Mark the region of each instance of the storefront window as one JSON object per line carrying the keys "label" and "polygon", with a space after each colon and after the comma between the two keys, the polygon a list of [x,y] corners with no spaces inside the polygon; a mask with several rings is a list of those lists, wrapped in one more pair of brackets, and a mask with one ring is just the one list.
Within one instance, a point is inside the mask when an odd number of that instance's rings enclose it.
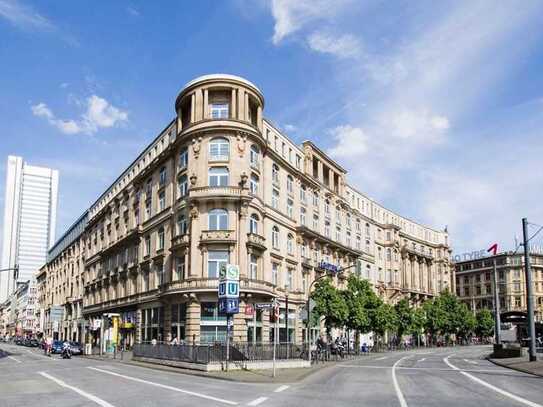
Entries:
{"label": "storefront window", "polygon": [[175,338],[179,340],[185,340],[185,330],[186,310],[186,306],[185,302],[180,304],[171,304],[171,341]]}
{"label": "storefront window", "polygon": [[163,311],[163,307],[158,307],[154,308],[150,308],[142,310],[141,333],[142,342],[149,342],[154,339],[160,342],[164,340],[163,333],[163,317],[164,319]]}

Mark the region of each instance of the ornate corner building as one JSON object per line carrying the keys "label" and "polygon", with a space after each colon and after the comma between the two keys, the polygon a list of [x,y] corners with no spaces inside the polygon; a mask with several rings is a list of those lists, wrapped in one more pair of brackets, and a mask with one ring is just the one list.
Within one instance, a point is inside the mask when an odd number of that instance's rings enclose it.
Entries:
{"label": "ornate corner building", "polygon": [[[347,274],[353,272],[371,281],[377,292],[391,304],[406,296],[415,305],[445,289],[454,290],[447,232],[430,229],[391,212],[347,184],[346,171],[309,140],[298,147],[269,121],[263,118],[264,96],[254,84],[242,78],[229,75],[206,75],[191,81],[182,89],[175,102],[176,117],[98,199],[72,229],[60,239],[37,278],[45,333],[94,343],[101,334],[99,321],[107,314],[119,315],[118,334],[124,344],[179,337],[191,343],[208,343],[225,339],[227,319],[217,311],[218,270],[225,263],[238,264],[240,269],[240,313],[234,316],[234,341],[245,341],[254,336],[266,343],[274,332],[267,310],[258,310],[255,318],[244,313],[246,305],[270,302],[274,297],[280,301],[280,338],[300,342],[305,338],[305,327],[298,312],[307,299],[310,284],[324,272],[319,265],[323,262],[341,267],[356,266],[334,277],[336,284],[344,286]],[[51,309],[57,322],[51,321]]]}

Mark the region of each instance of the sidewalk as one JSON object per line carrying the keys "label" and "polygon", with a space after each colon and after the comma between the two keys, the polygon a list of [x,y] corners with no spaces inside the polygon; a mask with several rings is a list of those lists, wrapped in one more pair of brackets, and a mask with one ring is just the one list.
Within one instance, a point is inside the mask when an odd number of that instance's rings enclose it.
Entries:
{"label": "sidewalk", "polygon": [[526,373],[532,374],[543,378],[543,360],[539,358],[536,362],[529,362],[528,356],[524,356],[517,358],[495,359],[489,357],[488,360],[497,365],[515,370]]}

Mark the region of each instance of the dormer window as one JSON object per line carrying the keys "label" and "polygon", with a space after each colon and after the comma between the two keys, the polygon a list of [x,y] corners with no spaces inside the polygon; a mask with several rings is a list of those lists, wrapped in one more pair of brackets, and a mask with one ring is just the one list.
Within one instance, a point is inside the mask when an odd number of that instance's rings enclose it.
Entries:
{"label": "dormer window", "polygon": [[213,103],[210,105],[211,117],[214,119],[225,119],[229,118],[229,105],[226,103]]}

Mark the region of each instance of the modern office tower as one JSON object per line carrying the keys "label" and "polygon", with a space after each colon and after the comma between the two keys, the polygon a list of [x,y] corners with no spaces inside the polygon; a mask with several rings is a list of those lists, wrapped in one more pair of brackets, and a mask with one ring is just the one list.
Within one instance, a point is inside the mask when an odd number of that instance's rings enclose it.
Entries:
{"label": "modern office tower", "polygon": [[5,271],[0,274],[0,302],[4,302],[16,287],[16,281],[26,282],[33,279],[34,273],[46,262],[47,250],[54,241],[58,192],[58,171],[47,168],[32,166],[25,163],[22,157],[8,156],[7,164],[4,207],[3,242],[1,269],[11,269],[18,265],[18,273],[16,277],[12,271]]}

